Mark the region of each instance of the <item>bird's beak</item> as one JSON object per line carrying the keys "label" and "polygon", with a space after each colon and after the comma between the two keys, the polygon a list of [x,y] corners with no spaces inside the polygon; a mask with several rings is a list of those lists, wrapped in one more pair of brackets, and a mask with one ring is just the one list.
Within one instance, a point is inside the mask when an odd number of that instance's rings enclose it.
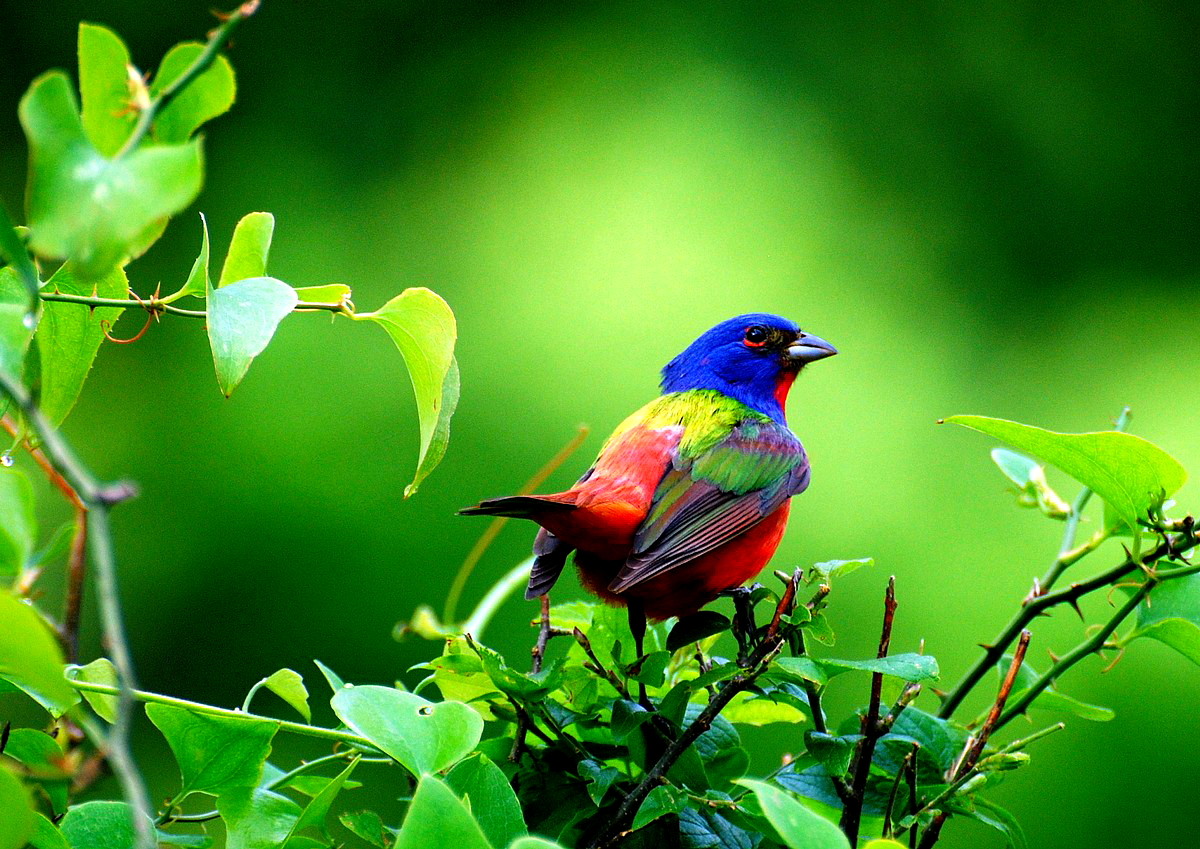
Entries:
{"label": "bird's beak", "polygon": [[838,354],[837,348],[818,336],[801,332],[796,339],[786,350],[787,356],[796,363],[803,365]]}

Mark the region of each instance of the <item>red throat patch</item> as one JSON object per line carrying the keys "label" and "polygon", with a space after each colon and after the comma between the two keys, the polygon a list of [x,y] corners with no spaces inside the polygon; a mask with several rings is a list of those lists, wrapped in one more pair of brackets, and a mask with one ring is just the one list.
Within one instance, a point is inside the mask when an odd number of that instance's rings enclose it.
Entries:
{"label": "red throat patch", "polygon": [[781,408],[785,407],[789,392],[797,376],[798,372],[789,370],[781,374],[776,386],[774,396]]}

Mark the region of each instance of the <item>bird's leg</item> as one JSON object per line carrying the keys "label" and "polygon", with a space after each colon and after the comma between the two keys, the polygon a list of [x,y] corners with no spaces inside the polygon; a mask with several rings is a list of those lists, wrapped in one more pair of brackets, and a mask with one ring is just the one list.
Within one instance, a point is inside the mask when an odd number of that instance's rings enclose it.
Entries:
{"label": "bird's leg", "polygon": [[[647,625],[644,607],[640,600],[629,599],[627,603],[628,618],[630,629],[634,639],[636,655],[633,666],[639,670],[643,659],[644,647],[644,641]],[[639,704],[648,710],[652,710],[645,684],[639,680]]]}
{"label": "bird's leg", "polygon": [[757,584],[752,587],[737,587],[724,591],[721,595],[731,597],[734,603],[735,611],[732,626],[732,632],[738,645],[737,662],[739,666],[745,665],[754,646],[756,626],[751,598]]}

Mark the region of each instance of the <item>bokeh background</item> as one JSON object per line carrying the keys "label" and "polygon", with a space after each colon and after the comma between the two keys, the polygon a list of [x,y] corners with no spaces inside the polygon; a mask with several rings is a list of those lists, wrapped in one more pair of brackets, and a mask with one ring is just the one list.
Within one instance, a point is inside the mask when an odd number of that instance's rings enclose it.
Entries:
{"label": "bokeh background", "polygon": [[[313,656],[355,681],[390,681],[437,649],[427,642],[394,643],[389,632],[422,601],[436,605],[483,523],[453,516],[455,508],[515,489],[585,422],[594,434],[550,484],[567,486],[612,426],[656,391],[656,370],[704,328],[739,311],[780,311],[839,345],[842,355],[807,372],[793,393],[789,418],[813,455],[814,484],[796,505],[777,567],[871,554],[880,565],[839,585],[832,609],[843,655],[871,651],[886,575],[896,574],[901,604],[895,646],[911,651],[922,638],[950,685],[1050,562],[1061,527],[1014,505],[980,435],[933,423],[958,411],[1000,416],[1063,430],[1103,429],[1129,403],[1136,430],[1200,473],[1200,427],[1194,383],[1200,352],[1197,6],[1193,3],[799,3],[267,2],[233,44],[239,103],[208,128],[206,190],[130,274],[140,292],[181,282],[199,246],[198,209],[207,214],[219,257],[239,216],[263,208],[278,217],[271,272],[294,285],[349,282],[359,309],[372,309],[408,285],[439,291],[458,313],[463,391],[448,457],[413,500],[400,498],[415,461],[416,433],[411,391],[397,352],[378,329],[313,315],[290,318],[230,402],[219,396],[201,323],[168,319],[134,346],[106,346],[66,432],[101,475],[136,479],[143,495],[116,514],[124,596],[136,658],[145,687],[232,706],[257,679],[285,664],[304,672],[317,694]],[[1193,836],[1200,671],[1158,643],[1138,642],[1108,675],[1090,660],[1060,683],[1073,695],[1117,708],[1115,722],[1073,721],[999,791],[1037,847],[1180,846]],[[197,37],[212,25],[204,2],[4,2],[0,7],[0,195],[17,208],[26,166],[15,104],[31,77],[54,65],[74,70],[75,26],[81,18],[113,26],[147,69],[176,41]],[[468,589],[468,603],[527,552],[532,530],[511,525],[487,555]],[[504,607],[487,638],[515,658],[528,646],[530,605],[515,599]],[[1072,612],[1040,622],[1031,658],[1070,647],[1083,633]],[[758,765],[767,769],[800,732],[776,725],[750,735]],[[956,821],[946,847],[1000,847],[996,835]],[[159,796],[174,789],[152,732],[142,729]],[[1200,485],[1190,483],[1179,499],[1196,510]],[[46,494],[47,528],[65,515]]]}

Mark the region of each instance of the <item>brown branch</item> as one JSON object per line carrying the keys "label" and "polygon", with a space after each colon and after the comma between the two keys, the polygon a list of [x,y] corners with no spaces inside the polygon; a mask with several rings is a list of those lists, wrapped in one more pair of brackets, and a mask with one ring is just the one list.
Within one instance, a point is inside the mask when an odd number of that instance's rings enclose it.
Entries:
{"label": "brown branch", "polygon": [[[880,720],[880,708],[883,673],[875,672],[872,676],[870,699],[867,712],[861,720],[861,731],[863,738],[857,745],[851,768],[851,781],[849,798],[843,808],[840,826],[852,846],[856,846],[860,826],[867,781],[877,740],[886,732]],[[889,580],[885,596],[883,622],[877,657],[881,659],[888,655],[896,606],[895,593],[895,580],[893,575]]]}
{"label": "brown branch", "polygon": [[[1023,630],[1014,651],[1013,659],[999,689],[998,694],[980,730],[969,738],[958,760],[948,776],[951,786],[946,792],[947,797],[970,776],[981,756],[990,736],[996,728],[1024,660],[1031,636],[1029,630]],[[947,811],[940,809],[923,833],[918,849],[931,849],[939,839],[941,830],[949,816]]]}
{"label": "brown branch", "polygon": [[[41,450],[25,438],[24,445],[47,479],[63,496],[73,508],[75,527],[69,554],[63,618],[58,634],[67,662],[74,662],[77,658],[83,594],[86,572],[87,531],[88,507],[68,481],[58,471]],[[0,426],[14,438],[20,438],[21,432],[16,423],[7,416],[0,419]]]}
{"label": "brown branch", "polygon": [[541,672],[543,665],[546,648],[551,635],[550,616],[550,599],[548,594],[543,594],[540,598],[540,614],[538,638],[531,652],[531,673],[536,674]]}
{"label": "brown branch", "polygon": [[[756,681],[768,668],[770,662],[782,648],[785,637],[777,626],[758,646],[750,657],[746,666],[729,679],[688,727],[670,743],[662,755],[621,803],[611,819],[591,838],[583,844],[584,849],[598,849],[612,845],[621,837],[624,830],[652,789],[660,784],[669,770],[695,740],[711,727],[716,718],[735,696],[753,686]],[[785,604],[794,601],[795,589],[802,573],[798,569],[789,580],[789,588],[781,598],[776,608],[776,620],[791,611]]]}

